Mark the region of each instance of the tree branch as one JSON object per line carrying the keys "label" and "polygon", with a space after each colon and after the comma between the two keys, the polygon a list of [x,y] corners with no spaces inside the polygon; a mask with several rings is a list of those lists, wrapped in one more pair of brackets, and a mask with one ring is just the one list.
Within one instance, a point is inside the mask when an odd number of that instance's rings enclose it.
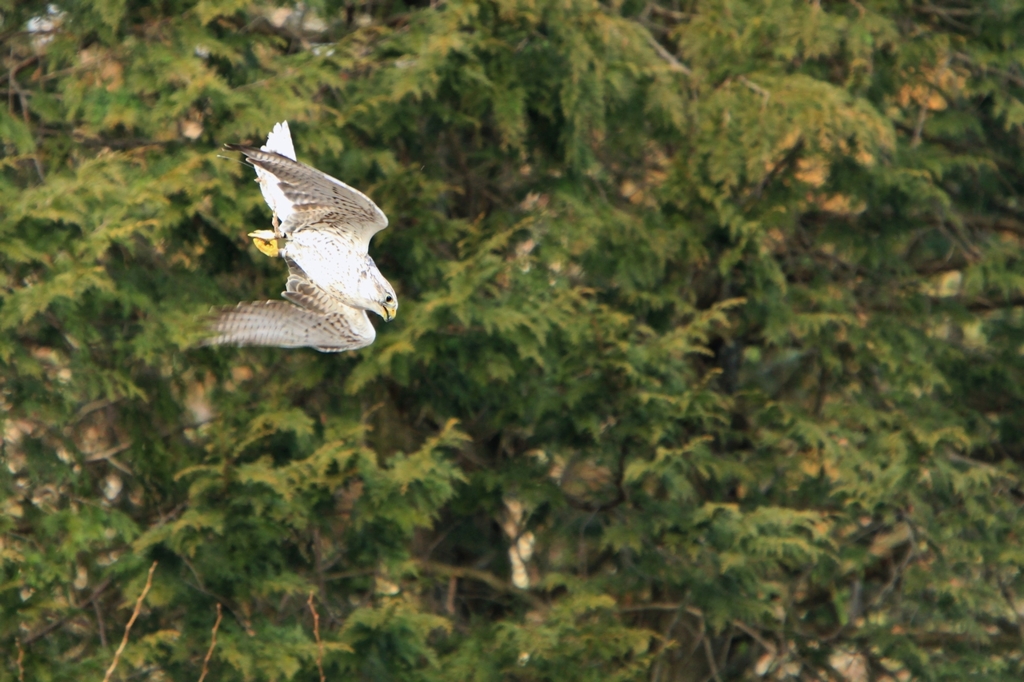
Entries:
{"label": "tree branch", "polygon": [[660,57],[669,64],[670,70],[682,73],[688,76],[692,76],[692,70],[681,62],[676,56],[658,42],[648,29],[644,28],[643,31],[646,40]]}
{"label": "tree branch", "polygon": [[535,595],[527,591],[517,588],[510,583],[502,580],[493,574],[485,571],[468,567],[452,566],[438,562],[416,559],[415,564],[424,571],[450,577],[472,580],[483,583],[496,591],[516,596],[524,599],[536,607],[543,607],[544,603]]}
{"label": "tree branch", "polygon": [[158,562],[154,561],[150,567],[145,585],[137,600],[132,614],[126,626],[122,640],[118,648],[115,653],[114,658],[104,677],[103,682],[109,682],[110,678],[117,666],[120,658],[127,644],[132,626],[133,626],[141,610],[141,606],[151,587],[153,575]]}
{"label": "tree branch", "polygon": [[24,657],[24,649],[20,640],[16,639],[16,643],[18,654],[16,659],[16,663],[18,672],[18,682],[24,682],[24,669],[23,665]]}
{"label": "tree branch", "polygon": [[22,645],[27,647],[36,641],[46,636],[63,625],[75,612],[88,606],[110,585],[111,581],[109,578],[100,583],[90,596],[77,607],[74,611],[55,621],[38,632],[28,636],[22,641]]}
{"label": "tree branch", "polygon": [[212,630],[211,643],[204,660],[200,678],[198,682],[204,682],[205,678],[208,673],[208,665],[212,657],[217,641],[217,633],[222,620],[222,608],[219,602],[216,605],[216,610],[217,616]]}
{"label": "tree branch", "polygon": [[320,619],[313,600],[314,596],[314,592],[310,591],[307,603],[314,620],[314,634],[317,647],[317,657],[316,661],[319,674],[320,682],[325,682],[325,677],[323,669],[323,644],[320,635],[319,623]]}

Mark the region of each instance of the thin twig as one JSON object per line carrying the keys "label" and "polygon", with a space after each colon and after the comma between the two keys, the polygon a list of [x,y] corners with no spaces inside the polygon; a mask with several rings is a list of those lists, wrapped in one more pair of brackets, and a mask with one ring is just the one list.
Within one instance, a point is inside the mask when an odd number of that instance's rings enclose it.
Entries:
{"label": "thin twig", "polygon": [[[27,127],[30,125],[30,117],[28,101],[28,92],[21,88],[13,72],[9,71],[8,82],[9,90],[17,93],[23,120]],[[38,175],[41,182],[45,182],[45,177],[41,162],[39,157],[38,148],[35,148],[31,156]],[[13,104],[13,99],[9,91],[9,109]]]}
{"label": "thin twig", "polygon": [[118,400],[102,399],[96,399],[80,407],[70,422],[72,424],[76,424],[92,413],[112,406],[118,402]]}
{"label": "thin twig", "polygon": [[719,669],[724,669],[728,661],[729,654],[731,650],[732,643],[736,636],[734,629],[730,627],[727,632],[725,642],[719,655],[718,666]]}
{"label": "thin twig", "polygon": [[[0,33],[0,44],[4,44],[7,40],[16,36],[24,36],[29,35],[27,30],[13,29],[5,32]],[[13,55],[13,45],[12,47],[12,57]]]}
{"label": "thin twig", "polygon": [[38,55],[29,57],[10,68],[7,74],[3,75],[0,75],[0,83],[11,79],[19,73],[20,71],[34,63],[39,59]]}
{"label": "thin twig", "polygon": [[[313,528],[313,541],[314,565],[320,592],[319,597],[321,601],[325,603],[326,614],[328,619],[328,626],[332,625],[334,619],[330,609],[327,605],[326,600],[327,594],[323,556],[322,540],[319,528]],[[277,220],[275,214],[275,221]]]}
{"label": "thin twig", "polygon": [[754,629],[741,621],[737,619],[732,621],[733,625],[745,633],[753,639],[767,651],[773,654],[777,653],[777,647],[772,643],[766,640]]}
{"label": "thin twig", "polygon": [[24,682],[24,669],[23,665],[24,655],[24,651],[20,639],[15,639],[18,652],[18,654],[16,662],[18,671],[18,678],[19,682]]}
{"label": "thin twig", "polygon": [[933,6],[914,7],[915,11],[930,14],[939,18],[954,27],[963,31],[972,32],[972,27],[958,20],[953,18],[956,12]]}
{"label": "thin twig", "polygon": [[698,617],[699,623],[699,638],[690,653],[690,657],[702,644],[707,658],[710,674],[703,679],[706,681],[713,678],[718,682],[722,682],[719,676],[715,663],[711,644],[708,638],[706,623],[703,612],[699,609],[691,607],[687,607],[686,611]]}
{"label": "thin twig", "polygon": [[346,571],[328,574],[325,574],[324,579],[330,581],[347,579],[355,577],[362,577],[375,574],[375,569],[363,569],[361,570],[356,570]]}
{"label": "thin twig", "polygon": [[804,146],[804,140],[800,137],[786,153],[758,183],[756,187],[747,194],[742,201],[744,204],[753,199],[759,199],[768,185],[782,170],[796,161]]}
{"label": "thin twig", "polygon": [[1024,621],[1021,617],[1021,613],[1017,605],[1018,601],[1010,586],[1005,583],[1001,578],[997,578],[1001,593],[1009,608],[1014,615],[1014,620],[1017,624],[1019,632],[1024,636]]}
{"label": "thin twig", "polygon": [[418,567],[422,570],[432,573],[436,573],[447,577],[454,576],[464,580],[472,580],[484,583],[496,591],[514,596],[527,601],[536,608],[544,608],[544,602],[534,594],[515,587],[510,583],[506,582],[489,572],[468,567],[453,566],[437,562],[422,560],[415,560]]}
{"label": "thin twig", "polygon": [[696,652],[701,646],[705,637],[703,632],[698,633],[697,630],[690,626],[684,621],[680,621],[682,625],[694,640],[685,655],[680,659],[679,666],[681,669],[688,664]]}
{"label": "thin twig", "polygon": [[109,461],[114,456],[130,448],[133,444],[133,440],[129,440],[124,443],[119,444],[101,451],[86,453],[85,462],[89,463],[106,460]]}
{"label": "thin twig", "polygon": [[455,599],[457,594],[458,582],[458,577],[453,575],[449,577],[449,582],[445,604],[445,609],[447,613],[454,615],[455,611]]}
{"label": "thin twig", "polygon": [[1011,474],[1000,469],[988,463],[962,456],[950,451],[945,454],[950,461],[970,466],[980,468],[986,472],[986,474],[995,478],[1000,478],[1015,485],[1019,485],[1019,479]]}
{"label": "thin twig", "polygon": [[744,76],[740,76],[738,79],[742,84],[753,92],[762,97],[762,112],[767,106],[771,97],[770,91],[751,81]]}
{"label": "thin twig", "polygon": [[219,602],[216,605],[217,616],[212,631],[211,643],[203,662],[203,665],[199,682],[203,682],[208,672],[208,666],[215,648],[217,641],[217,634],[219,626],[222,620],[222,608]]}
{"label": "thin twig", "polygon": [[929,14],[940,14],[952,16],[976,16],[982,14],[984,10],[965,8],[945,8],[927,5],[913,7],[914,11]]}
{"label": "thin twig", "polygon": [[714,656],[710,641],[706,635],[706,632],[702,636],[704,649],[711,675],[717,682],[722,682],[714,658]]}
{"label": "thin twig", "polygon": [[911,147],[916,147],[921,144],[923,128],[927,118],[927,108],[922,105],[919,110],[918,117],[913,132],[913,136],[911,142]]}
{"label": "thin twig", "polygon": [[[256,634],[252,627],[251,623],[248,619],[243,617],[227,598],[206,589],[201,578],[192,563],[186,558],[182,556],[182,560],[192,573],[196,582],[195,584],[185,581],[186,585],[194,589],[224,605],[232,614],[248,636],[252,637]],[[173,509],[171,514],[176,513]]]}
{"label": "thin twig", "polygon": [[674,641],[671,637],[672,633],[679,622],[681,618],[683,611],[677,608],[674,613],[672,619],[663,634],[663,644],[659,653],[658,659],[652,677],[652,682],[660,682],[667,651]]}
{"label": "thin twig", "polygon": [[[698,608],[680,603],[651,603],[629,607],[621,607],[618,612],[623,613],[646,611],[674,611],[678,614],[685,612],[699,619],[703,625],[703,612]],[[731,623],[735,627],[748,635],[767,651],[774,653],[778,650],[777,646],[763,638],[755,629],[735,618]],[[654,675],[654,679],[658,680],[658,675]],[[698,646],[703,643],[698,640]]]}
{"label": "thin twig", "polygon": [[645,38],[658,55],[669,64],[670,70],[676,71],[684,74],[688,76],[692,76],[692,70],[681,62],[679,59],[658,42],[656,38],[651,34],[649,30],[644,30]]}
{"label": "thin twig", "polygon": [[320,682],[325,682],[325,677],[322,666],[323,656],[323,646],[319,630],[319,616],[313,603],[314,592],[311,591],[307,603],[314,619],[314,634],[318,649],[317,660],[317,667],[319,672]]}
{"label": "thin twig", "polygon": [[1020,87],[1024,87],[1024,78],[1014,73],[984,64],[977,63],[970,55],[960,52],[955,52],[952,56],[978,70],[985,76],[989,71],[1003,77]]}
{"label": "thin twig", "polygon": [[645,9],[650,12],[657,15],[671,20],[677,22],[681,22],[686,21],[692,18],[692,14],[673,10],[659,6],[653,3],[649,3]]}
{"label": "thin twig", "polygon": [[158,562],[154,561],[149,570],[146,583],[142,592],[136,602],[132,615],[127,624],[125,630],[122,640],[116,652],[113,660],[104,677],[103,682],[108,682],[119,662],[120,657],[128,642],[130,631],[140,612],[142,604],[152,585],[152,580],[154,572]]}
{"label": "thin twig", "polygon": [[646,604],[628,607],[622,607],[618,610],[622,613],[648,611],[677,611],[684,607],[683,605],[678,603],[652,603],[650,604]]}
{"label": "thin twig", "polygon": [[[28,646],[62,626],[73,614],[68,614],[47,626],[37,632],[26,637],[23,642],[23,646]],[[79,605],[79,609],[83,608],[94,602],[94,601],[111,583],[110,579],[107,579],[98,585],[91,595]]]}
{"label": "thin twig", "polygon": [[97,620],[101,646],[105,650],[108,644],[106,634],[105,622],[102,615],[102,611],[97,600],[93,599],[92,604]]}

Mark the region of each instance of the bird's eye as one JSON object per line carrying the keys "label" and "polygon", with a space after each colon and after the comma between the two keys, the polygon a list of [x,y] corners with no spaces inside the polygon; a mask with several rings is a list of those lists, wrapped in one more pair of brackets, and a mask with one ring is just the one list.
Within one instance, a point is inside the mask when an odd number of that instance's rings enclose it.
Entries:
{"label": "bird's eye", "polygon": [[393,298],[391,295],[387,295],[385,299],[385,302],[389,303],[393,302]]}

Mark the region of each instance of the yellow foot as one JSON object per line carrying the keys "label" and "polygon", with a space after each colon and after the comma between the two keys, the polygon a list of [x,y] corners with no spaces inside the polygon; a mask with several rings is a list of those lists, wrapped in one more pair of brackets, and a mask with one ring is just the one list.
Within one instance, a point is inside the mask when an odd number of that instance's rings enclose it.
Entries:
{"label": "yellow foot", "polygon": [[248,235],[252,238],[257,249],[262,253],[270,257],[278,257],[280,254],[280,243],[284,241],[276,235],[274,231],[268,230],[262,230],[253,232]]}

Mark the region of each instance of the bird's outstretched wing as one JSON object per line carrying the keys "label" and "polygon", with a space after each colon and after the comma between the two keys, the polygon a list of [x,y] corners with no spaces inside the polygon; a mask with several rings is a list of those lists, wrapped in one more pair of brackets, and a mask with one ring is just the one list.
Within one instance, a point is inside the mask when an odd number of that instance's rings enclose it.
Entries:
{"label": "bird's outstretched wing", "polygon": [[337,352],[357,349],[370,345],[375,340],[375,331],[365,311],[335,303],[323,290],[311,283],[293,262],[289,262],[290,275],[283,296],[289,301],[268,301],[245,303],[216,311],[209,328],[214,335],[204,341],[203,345],[271,346],[284,348],[311,347],[324,352]]}
{"label": "bird's outstretched wing", "polygon": [[285,348],[311,347],[324,352],[337,352],[362,348],[371,344],[376,335],[364,311],[351,308],[326,314],[320,314],[306,310],[286,301],[271,301],[240,303],[235,307],[218,311],[209,328],[216,335],[203,341],[203,345],[271,346]]}
{"label": "bird's outstretched wing", "polygon": [[[295,151],[283,142],[285,130],[275,127],[265,148],[274,147],[280,151],[268,151],[251,147],[229,144],[225,148],[243,153],[247,159],[257,170],[265,197],[281,223],[280,229],[285,235],[303,229],[313,229],[333,232],[351,244],[354,252],[366,255],[371,237],[388,226],[388,219],[378,206],[364,194],[328,175],[284,155],[281,151]],[[290,133],[287,138],[290,144]]]}

